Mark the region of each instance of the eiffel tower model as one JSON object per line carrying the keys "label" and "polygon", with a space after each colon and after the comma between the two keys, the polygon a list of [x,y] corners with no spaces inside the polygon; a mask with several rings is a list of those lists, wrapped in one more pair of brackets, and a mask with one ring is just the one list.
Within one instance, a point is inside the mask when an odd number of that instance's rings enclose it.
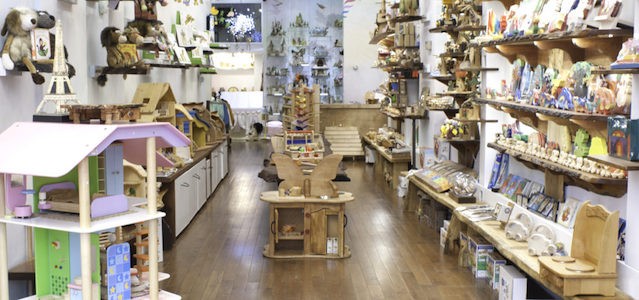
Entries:
{"label": "eiffel tower model", "polygon": [[77,97],[73,90],[68,74],[68,68],[65,57],[62,28],[61,21],[57,19],[56,24],[55,49],[54,55],[52,77],[42,101],[41,101],[36,110],[34,117],[34,121],[68,121],[68,110],[63,106],[70,105],[79,104]]}

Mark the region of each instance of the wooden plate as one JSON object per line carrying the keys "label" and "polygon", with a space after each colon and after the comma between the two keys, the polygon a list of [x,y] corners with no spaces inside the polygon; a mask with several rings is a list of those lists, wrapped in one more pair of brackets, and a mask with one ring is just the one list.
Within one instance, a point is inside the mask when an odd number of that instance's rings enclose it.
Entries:
{"label": "wooden plate", "polygon": [[576,261],[575,258],[574,258],[567,256],[554,256],[553,255],[552,260],[559,263],[573,263]]}
{"label": "wooden plate", "polygon": [[592,272],[594,271],[594,267],[587,265],[576,263],[575,264],[571,264],[566,266],[566,270],[575,272],[579,272],[583,273],[588,272]]}

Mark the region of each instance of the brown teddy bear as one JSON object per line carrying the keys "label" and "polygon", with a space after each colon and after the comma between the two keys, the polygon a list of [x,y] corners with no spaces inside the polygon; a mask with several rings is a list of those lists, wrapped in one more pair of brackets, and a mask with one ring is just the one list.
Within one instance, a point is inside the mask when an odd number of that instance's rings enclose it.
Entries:
{"label": "brown teddy bear", "polygon": [[4,36],[8,36],[2,50],[2,63],[5,69],[9,70],[13,70],[16,63],[21,63],[25,65],[31,74],[33,82],[37,84],[44,84],[44,77],[40,74],[31,61],[31,38],[30,34],[31,30],[35,28],[37,24],[37,14],[35,10],[25,7],[16,7],[11,10],[6,17],[1,33]]}
{"label": "brown teddy bear", "polygon": [[103,86],[106,82],[106,76],[109,68],[115,69],[124,68],[146,69],[146,66],[143,61],[137,59],[137,57],[132,57],[118,48],[119,44],[127,43],[127,37],[125,37],[117,27],[106,27],[101,31],[100,38],[102,46],[106,48],[107,52],[107,63],[108,67],[104,69],[97,79],[99,85]]}

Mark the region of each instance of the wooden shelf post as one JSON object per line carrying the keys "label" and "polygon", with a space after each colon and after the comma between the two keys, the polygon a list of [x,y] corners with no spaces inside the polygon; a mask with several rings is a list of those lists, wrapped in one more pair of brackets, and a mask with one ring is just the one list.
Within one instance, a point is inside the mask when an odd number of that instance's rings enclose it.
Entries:
{"label": "wooden shelf post", "polygon": [[[153,219],[148,221],[149,230],[148,241],[149,268],[150,298],[153,300],[157,300],[159,296],[158,271],[158,219]],[[147,178],[147,209],[149,214],[155,214],[157,210],[157,198],[156,175],[156,137],[148,137],[146,143]]]}
{"label": "wooden shelf post", "polygon": [[[89,162],[89,157],[84,157],[78,166],[78,191],[79,199],[80,221],[80,227],[87,229],[91,227],[90,206],[90,195]],[[81,267],[82,296],[83,300],[92,300],[91,256],[91,242],[90,233],[80,233]]]}

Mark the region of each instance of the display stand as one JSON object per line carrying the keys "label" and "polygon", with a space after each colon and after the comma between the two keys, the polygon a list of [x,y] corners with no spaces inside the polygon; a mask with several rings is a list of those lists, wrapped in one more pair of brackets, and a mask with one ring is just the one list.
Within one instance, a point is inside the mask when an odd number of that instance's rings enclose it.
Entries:
{"label": "display stand", "polygon": [[263,255],[272,258],[305,258],[309,257],[324,258],[345,258],[351,255],[350,248],[344,244],[344,229],[347,223],[345,213],[345,203],[355,200],[351,193],[340,192],[337,198],[322,199],[318,197],[301,197],[278,196],[278,191],[262,192],[259,199],[269,203],[270,228],[269,237],[269,242],[264,248]]}

